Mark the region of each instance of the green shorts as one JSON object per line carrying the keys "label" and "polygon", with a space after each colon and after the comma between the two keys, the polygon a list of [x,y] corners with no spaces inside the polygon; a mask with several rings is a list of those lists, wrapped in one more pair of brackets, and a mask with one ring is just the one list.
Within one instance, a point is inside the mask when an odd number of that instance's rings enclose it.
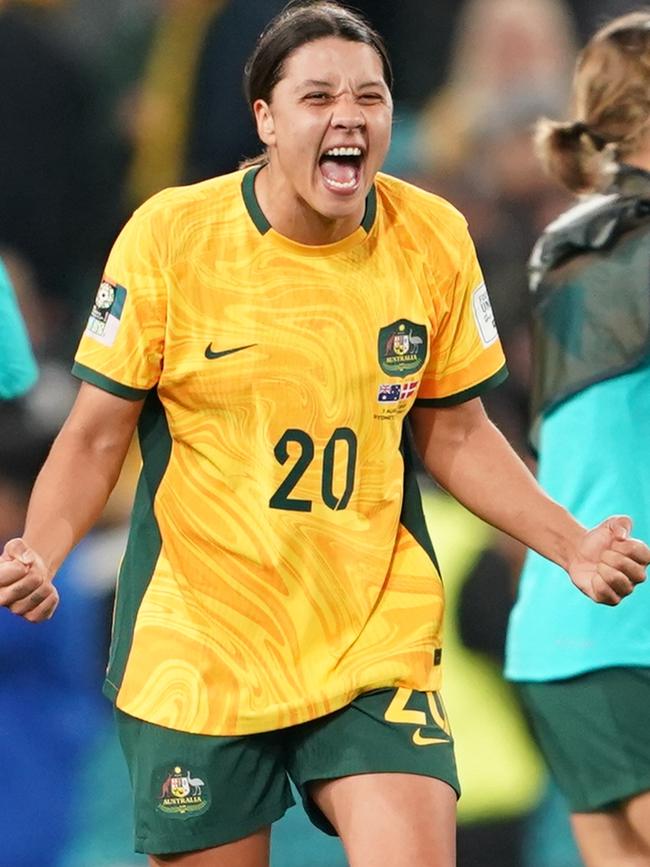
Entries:
{"label": "green shorts", "polygon": [[537,740],[552,773],[572,812],[591,812],[611,809],[633,796],[650,789],[650,668],[607,668],[566,680],[516,684]]}
{"label": "green shorts", "polygon": [[350,705],[325,717],[282,730],[235,737],[188,734],[147,723],[116,710],[118,729],[134,792],[135,850],[151,854],[168,854],[205,849],[241,839],[279,819],[294,802],[289,783],[290,777],[300,792],[311,822],[329,835],[336,832],[308,795],[310,782],[366,773],[410,773],[442,779],[460,794],[452,738],[440,694],[390,688],[361,694]]}

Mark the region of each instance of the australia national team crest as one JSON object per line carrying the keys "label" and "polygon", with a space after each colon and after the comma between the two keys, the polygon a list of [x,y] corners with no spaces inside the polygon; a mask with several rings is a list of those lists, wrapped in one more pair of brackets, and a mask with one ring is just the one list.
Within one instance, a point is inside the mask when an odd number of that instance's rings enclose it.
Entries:
{"label": "australia national team crest", "polygon": [[210,800],[206,784],[203,779],[196,774],[192,773],[190,769],[177,765],[165,772],[164,778],[156,793],[157,809],[166,814],[180,817],[200,814],[206,811],[210,804]]}
{"label": "australia national team crest", "polygon": [[426,326],[418,324],[404,318],[380,329],[378,340],[378,351],[380,368],[388,375],[404,378],[420,370],[423,366],[426,359],[428,346],[428,339]]}

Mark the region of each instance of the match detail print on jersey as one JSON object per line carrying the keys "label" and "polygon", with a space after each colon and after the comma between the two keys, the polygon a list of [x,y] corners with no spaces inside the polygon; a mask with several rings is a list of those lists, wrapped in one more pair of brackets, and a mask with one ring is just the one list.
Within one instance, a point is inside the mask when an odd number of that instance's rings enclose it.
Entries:
{"label": "match detail print on jersey", "polygon": [[484,346],[488,347],[498,339],[498,335],[495,318],[485,283],[481,283],[475,290],[472,296],[472,303],[474,315],[481,340]]}

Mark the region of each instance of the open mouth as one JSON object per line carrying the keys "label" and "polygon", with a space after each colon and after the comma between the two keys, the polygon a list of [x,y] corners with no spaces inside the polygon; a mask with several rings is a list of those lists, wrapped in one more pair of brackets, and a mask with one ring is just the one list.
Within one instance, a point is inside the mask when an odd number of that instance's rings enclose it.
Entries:
{"label": "open mouth", "polygon": [[360,185],[361,177],[361,171],[364,155],[362,149],[356,146],[330,148],[324,152],[319,161],[319,169],[325,185],[329,190],[341,194],[350,194],[356,192]]}

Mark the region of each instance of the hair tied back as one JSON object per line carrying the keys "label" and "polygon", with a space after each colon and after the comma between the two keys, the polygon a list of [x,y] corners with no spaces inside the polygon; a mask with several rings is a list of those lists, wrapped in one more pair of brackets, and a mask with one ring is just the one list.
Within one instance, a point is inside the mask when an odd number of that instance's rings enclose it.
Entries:
{"label": "hair tied back", "polygon": [[588,135],[597,151],[601,151],[605,148],[607,144],[606,140],[596,133],[585,123],[581,121],[577,121],[571,126],[570,130],[571,134],[577,138],[579,138],[584,134]]}

